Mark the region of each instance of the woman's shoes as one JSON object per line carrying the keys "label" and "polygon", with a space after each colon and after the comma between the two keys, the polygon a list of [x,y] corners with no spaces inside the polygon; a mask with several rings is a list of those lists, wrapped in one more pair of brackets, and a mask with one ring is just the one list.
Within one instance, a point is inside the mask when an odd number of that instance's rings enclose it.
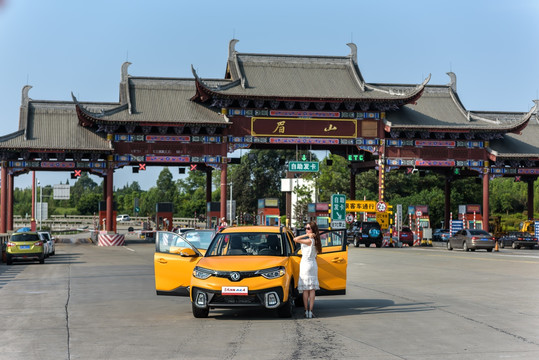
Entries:
{"label": "woman's shoes", "polygon": [[313,311],[305,310],[305,316],[303,317],[308,318],[313,318],[315,317],[313,313],[311,312]]}

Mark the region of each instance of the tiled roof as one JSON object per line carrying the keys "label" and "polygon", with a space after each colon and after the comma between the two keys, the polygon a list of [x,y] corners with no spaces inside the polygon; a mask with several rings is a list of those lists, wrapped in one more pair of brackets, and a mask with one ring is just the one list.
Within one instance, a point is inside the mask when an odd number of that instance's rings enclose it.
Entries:
{"label": "tiled roof", "polygon": [[511,133],[505,134],[503,139],[493,140],[490,143],[490,152],[494,155],[501,158],[518,158],[522,159],[539,158],[539,120],[534,116],[523,130],[521,134],[513,134]]}
{"label": "tiled roof", "polygon": [[[449,131],[453,130],[468,131],[508,131],[525,123],[526,119],[526,113],[476,112],[466,110],[460,101],[457,94],[452,90],[451,86],[441,86],[427,85],[422,96],[418,99],[416,104],[408,104],[395,111],[386,113],[386,125],[393,130],[412,130],[427,129],[437,131]],[[407,85],[379,85],[382,87],[398,89]]]}
{"label": "tiled roof", "polygon": [[114,108],[101,108],[83,105],[83,109],[93,117],[103,121],[116,122],[171,123],[227,124],[227,120],[219,111],[194,102],[189,100],[196,92],[194,79],[151,78],[147,77],[128,77],[129,87],[130,109],[124,104],[119,104]]}
{"label": "tiled roof", "polygon": [[227,96],[276,98],[313,99],[325,100],[329,99],[352,100],[391,100],[405,99],[418,90],[411,89],[405,93],[391,93],[383,89],[376,88],[365,83],[358,67],[356,49],[355,44],[348,44],[353,51],[349,56],[319,56],[259,54],[239,53],[235,51],[234,46],[237,40],[233,40],[229,48],[228,73],[227,80],[221,82],[222,88],[212,88],[203,79],[202,81],[211,91]]}
{"label": "tiled roof", "polygon": [[80,126],[74,104],[70,102],[34,101],[29,101],[28,104],[28,117],[19,123],[24,127],[11,136],[7,135],[0,138],[0,148],[6,149],[72,150],[97,151],[112,151],[110,144],[103,135],[101,136]]}

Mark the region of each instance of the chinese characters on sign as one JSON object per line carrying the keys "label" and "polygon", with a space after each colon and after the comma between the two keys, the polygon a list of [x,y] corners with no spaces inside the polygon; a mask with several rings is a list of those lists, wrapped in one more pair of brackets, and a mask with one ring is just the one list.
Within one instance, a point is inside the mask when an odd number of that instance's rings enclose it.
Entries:
{"label": "chinese characters on sign", "polygon": [[344,221],[345,220],[346,210],[346,196],[341,194],[332,194],[331,199],[331,217],[332,221],[336,220],[340,221]]}
{"label": "chinese characters on sign", "polygon": [[375,212],[376,210],[376,201],[369,201],[351,200],[347,200],[346,203],[346,211],[349,212]]}
{"label": "chinese characters on sign", "polygon": [[319,170],[319,164],[318,162],[314,162],[290,161],[288,164],[288,171],[293,172],[318,172]]}

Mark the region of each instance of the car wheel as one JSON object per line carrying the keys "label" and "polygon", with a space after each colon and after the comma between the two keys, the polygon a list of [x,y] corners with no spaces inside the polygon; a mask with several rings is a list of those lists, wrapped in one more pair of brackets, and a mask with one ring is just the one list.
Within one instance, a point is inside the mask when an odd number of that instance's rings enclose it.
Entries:
{"label": "car wheel", "polygon": [[503,249],[505,247],[504,242],[505,241],[500,241],[499,243],[499,247]]}
{"label": "car wheel", "polygon": [[209,309],[208,307],[204,308],[201,308],[197,307],[193,302],[192,304],[192,312],[194,317],[197,318],[207,318],[209,313]]}
{"label": "car wheel", "polygon": [[464,242],[463,245],[463,250],[467,252],[468,250],[469,252],[469,250],[468,246],[466,242]]}
{"label": "car wheel", "polygon": [[44,264],[45,262],[45,257],[44,256],[40,258],[39,261],[40,264]]}
{"label": "car wheel", "polygon": [[6,257],[6,261],[7,265],[11,265],[13,264],[13,260],[12,260],[11,256],[7,255]]}
{"label": "car wheel", "polygon": [[488,248],[487,250],[486,248],[487,252],[492,252],[493,249],[492,248]]}
{"label": "car wheel", "polygon": [[355,235],[353,241],[354,247],[359,247],[359,241],[357,237]]}
{"label": "car wheel", "polygon": [[512,244],[512,248],[515,249],[519,249],[519,247],[514,241]]}
{"label": "car wheel", "polygon": [[382,247],[382,243],[375,243],[375,245],[377,248],[381,248]]}
{"label": "car wheel", "polygon": [[282,306],[277,309],[278,315],[281,318],[291,318],[294,310],[294,302],[293,289],[289,289],[289,296],[288,301],[285,302]]}
{"label": "car wheel", "polygon": [[448,240],[447,245],[447,249],[449,250],[453,250],[453,249],[450,242]]}

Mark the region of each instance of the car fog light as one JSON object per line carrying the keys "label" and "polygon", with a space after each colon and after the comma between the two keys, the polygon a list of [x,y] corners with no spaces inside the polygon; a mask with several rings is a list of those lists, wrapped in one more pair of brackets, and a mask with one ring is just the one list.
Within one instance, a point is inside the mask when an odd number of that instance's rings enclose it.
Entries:
{"label": "car fog light", "polygon": [[277,293],[273,292],[270,292],[266,294],[266,307],[269,308],[273,308],[277,307],[280,303]]}
{"label": "car fog light", "polygon": [[196,298],[196,305],[200,307],[205,307],[207,303],[207,298],[206,293],[202,292],[198,292]]}

